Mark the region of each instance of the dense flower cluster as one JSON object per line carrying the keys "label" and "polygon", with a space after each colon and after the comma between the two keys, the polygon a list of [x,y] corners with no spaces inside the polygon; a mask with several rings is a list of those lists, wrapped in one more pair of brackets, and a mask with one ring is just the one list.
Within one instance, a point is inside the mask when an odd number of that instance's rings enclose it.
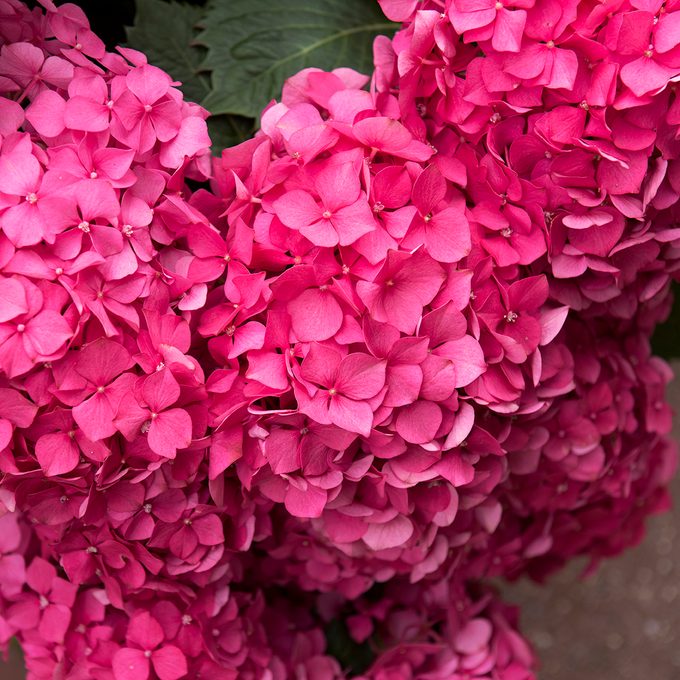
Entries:
{"label": "dense flower cluster", "polygon": [[[0,644],[19,636],[31,678],[115,680],[243,679],[520,680],[534,679],[532,654],[515,629],[515,614],[477,583],[487,576],[542,578],[575,555],[604,558],[639,540],[647,514],[664,508],[675,459],[664,392],[670,369],[650,353],[648,336],[669,309],[669,282],[680,268],[678,101],[680,6],[673,2],[380,0],[387,17],[405,24],[393,39],[377,39],[372,79],[346,69],[306,69],[286,82],[281,101],[266,107],[257,136],[211,160],[204,109],[185,101],[170,77],[129,48],[109,53],[73,4],[30,10],[18,0],[0,0]],[[339,622],[354,645],[371,653],[365,668],[344,668],[325,632]]]}

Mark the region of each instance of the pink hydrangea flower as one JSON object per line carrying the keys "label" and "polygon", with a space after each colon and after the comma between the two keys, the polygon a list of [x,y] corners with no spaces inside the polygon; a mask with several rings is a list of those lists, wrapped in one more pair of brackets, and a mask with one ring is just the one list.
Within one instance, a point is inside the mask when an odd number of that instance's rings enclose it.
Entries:
{"label": "pink hydrangea flower", "polygon": [[655,0],[610,5],[535,0],[380,0],[387,16],[404,24],[394,37],[376,40],[374,74],[307,68],[284,84],[281,101],[266,107],[257,136],[211,160],[204,110],[184,100],[170,76],[127,47],[109,54],[77,6],[44,0],[32,12],[18,0],[0,2],[0,415],[0,644],[18,634],[31,677],[285,680],[346,677],[323,632],[334,619],[378,654],[361,680],[476,678],[534,680],[532,652],[516,631],[515,614],[478,583],[488,577],[544,576],[578,554],[596,561],[640,540],[646,515],[664,508],[677,453],[667,438],[671,416],[663,395],[670,369],[649,353],[648,338],[669,309],[669,281],[678,277],[680,180],[677,143],[678,7]]}

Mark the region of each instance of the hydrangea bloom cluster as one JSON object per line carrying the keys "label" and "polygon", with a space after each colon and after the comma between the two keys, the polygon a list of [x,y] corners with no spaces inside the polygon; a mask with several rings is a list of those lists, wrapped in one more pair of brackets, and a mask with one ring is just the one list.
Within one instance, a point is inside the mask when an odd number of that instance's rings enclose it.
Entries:
{"label": "hydrangea bloom cluster", "polygon": [[[377,39],[372,79],[347,69],[306,69],[286,82],[281,100],[266,107],[257,136],[211,160],[204,109],[185,101],[171,78],[132,49],[108,52],[73,4],[30,10],[18,0],[0,0],[0,642],[19,636],[32,679],[159,680],[201,679],[528,680],[534,677],[532,652],[515,630],[516,616],[478,582],[489,576],[542,578],[576,555],[607,557],[640,539],[646,515],[664,508],[675,456],[664,392],[670,369],[650,352],[648,337],[669,309],[669,283],[680,267],[678,110],[674,83],[680,73],[680,6],[673,2],[381,0],[386,16],[404,24],[393,40]],[[376,658],[353,674],[334,657],[324,632],[337,621]]]}

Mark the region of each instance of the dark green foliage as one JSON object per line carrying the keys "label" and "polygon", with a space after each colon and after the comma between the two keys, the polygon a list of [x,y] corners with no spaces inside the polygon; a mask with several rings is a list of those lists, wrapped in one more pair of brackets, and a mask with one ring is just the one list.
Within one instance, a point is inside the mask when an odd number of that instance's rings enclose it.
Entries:
{"label": "dark green foliage", "polygon": [[162,0],[135,0],[137,8],[134,25],[127,29],[128,44],[132,47],[144,52],[148,58],[149,62],[167,71],[174,79],[182,82],[182,90],[187,99],[200,103],[209,95],[211,87],[209,74],[203,72],[201,65],[205,56],[205,50],[195,45],[196,26],[205,13],[205,8],[176,2],[167,3]]}
{"label": "dark green foliage", "polygon": [[673,308],[669,317],[664,323],[658,326],[652,338],[652,348],[655,353],[667,359],[680,357],[680,284],[673,282],[672,287],[674,298]]}
{"label": "dark green foliage", "polygon": [[212,113],[209,126],[215,152],[252,136],[261,109],[272,99],[279,97],[285,78],[310,65],[328,70],[341,66],[368,73],[372,70],[372,40],[379,33],[393,33],[395,26],[384,18],[377,3],[370,0],[213,0],[204,6],[181,3],[174,0],[136,0],[136,14],[133,26],[127,29],[128,45],[144,52],[151,63],[162,68],[182,84],[182,89],[187,99],[202,104]]}
{"label": "dark green foliage", "polygon": [[203,104],[214,114],[229,113],[255,117],[271,99],[278,96],[285,79],[304,68],[311,66],[327,70],[337,67],[350,67],[365,73],[372,71],[372,39],[380,33],[393,31],[394,27],[382,14],[377,2],[361,0],[250,0],[212,0],[208,6],[199,40],[208,50],[204,65],[211,71],[213,88]]}
{"label": "dark green foliage", "polygon": [[368,641],[360,644],[352,639],[344,622],[336,619],[327,625],[325,631],[328,645],[327,653],[336,658],[344,670],[356,674],[361,673],[368,669],[372,663],[375,655]]}

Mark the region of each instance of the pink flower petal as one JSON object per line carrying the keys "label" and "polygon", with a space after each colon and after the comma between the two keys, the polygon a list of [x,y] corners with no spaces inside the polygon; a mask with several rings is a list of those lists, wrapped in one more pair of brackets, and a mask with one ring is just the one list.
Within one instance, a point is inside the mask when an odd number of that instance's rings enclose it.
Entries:
{"label": "pink flower petal", "polygon": [[308,518],[320,517],[326,504],[327,496],[326,491],[310,484],[306,484],[306,488],[302,489],[295,485],[291,484],[287,490],[284,503],[288,512],[295,517]]}
{"label": "pink flower petal", "polygon": [[167,367],[152,374],[143,380],[142,393],[144,400],[152,412],[159,413],[176,402],[180,396],[181,390],[179,384],[173,374]]}
{"label": "pink flower petal", "polygon": [[151,659],[153,667],[160,680],[177,680],[187,675],[188,670],[186,658],[180,649],[173,645],[164,645],[163,647],[153,652]]}
{"label": "pink flower petal", "polygon": [[42,90],[26,110],[26,118],[41,136],[46,137],[55,137],[61,134],[65,128],[64,115],[66,104],[65,100],[58,94],[51,90]]}
{"label": "pink flower petal", "polygon": [[128,626],[126,638],[128,642],[133,644],[144,650],[151,650],[156,648],[163,641],[164,637],[163,631],[159,623],[146,611],[142,611],[133,615]]}
{"label": "pink flower petal", "polygon": [[66,126],[72,130],[79,130],[89,132],[101,132],[106,130],[109,126],[110,116],[111,112],[106,106],[87,97],[77,95],[67,100],[64,112],[64,121]]}
{"label": "pink flower petal", "polygon": [[370,523],[362,539],[368,547],[376,551],[399,547],[403,546],[412,536],[414,529],[413,525],[410,520],[402,515],[397,516],[385,523]]}
{"label": "pink flower petal", "polygon": [[177,449],[186,448],[191,444],[192,436],[192,421],[190,416],[184,409],[170,409],[159,414],[151,422],[148,434],[149,447],[159,455],[169,458],[175,458]]}
{"label": "pink flower petal", "polygon": [[35,356],[48,357],[55,353],[74,335],[67,321],[59,313],[49,310],[45,310],[33,317],[26,325],[24,336],[27,343],[27,351]]}
{"label": "pink flower petal", "polygon": [[0,324],[12,319],[21,314],[26,314],[29,310],[26,298],[26,290],[18,280],[6,278],[0,281]]}
{"label": "pink flower petal", "polygon": [[97,393],[72,409],[74,419],[87,438],[93,441],[98,441],[112,435],[116,432],[116,427],[113,422],[116,415],[116,410],[105,393]]}
{"label": "pink flower petal", "polygon": [[35,453],[39,463],[46,476],[53,476],[67,473],[75,469],[78,464],[80,453],[78,448],[72,438],[63,433],[55,433],[53,434],[46,434],[41,437],[36,444]]}
{"label": "pink flower petal", "polygon": [[319,220],[323,212],[316,202],[309,193],[299,190],[293,190],[287,192],[273,203],[273,209],[283,224],[293,229],[299,229],[302,227],[307,226]]}
{"label": "pink flower petal", "polygon": [[463,654],[472,654],[487,646],[491,638],[493,631],[492,624],[486,619],[476,618],[469,621],[457,634],[455,638],[454,648],[459,652]]}
{"label": "pink flower petal", "polygon": [[440,407],[435,403],[428,401],[418,401],[399,410],[395,425],[396,432],[407,442],[417,444],[425,444],[433,440],[442,422],[442,413]]}
{"label": "pink flower petal", "polygon": [[370,406],[366,402],[360,401],[354,401],[340,394],[337,394],[331,398],[328,408],[328,415],[331,422],[339,427],[351,432],[355,432],[364,436],[369,436],[373,420],[373,412]]}
{"label": "pink flower petal", "polygon": [[335,386],[338,391],[351,399],[359,400],[373,398],[382,389],[385,383],[385,361],[379,360],[367,354],[359,353],[353,353],[345,357],[341,362],[339,367]]}
{"label": "pink flower petal", "polygon": [[299,340],[304,342],[325,340],[335,335],[342,325],[343,319],[343,312],[336,298],[329,290],[316,288],[309,288],[288,303],[287,309],[290,316],[293,330]]}
{"label": "pink flower petal", "polygon": [[125,648],[120,648],[113,656],[112,663],[113,677],[117,680],[147,680],[150,672],[150,663],[149,659],[145,657],[143,651],[137,649]]}
{"label": "pink flower petal", "polygon": [[525,10],[517,10],[513,11],[503,8],[497,12],[492,43],[494,49],[500,52],[519,52],[521,46],[522,36],[525,26],[527,16]]}

